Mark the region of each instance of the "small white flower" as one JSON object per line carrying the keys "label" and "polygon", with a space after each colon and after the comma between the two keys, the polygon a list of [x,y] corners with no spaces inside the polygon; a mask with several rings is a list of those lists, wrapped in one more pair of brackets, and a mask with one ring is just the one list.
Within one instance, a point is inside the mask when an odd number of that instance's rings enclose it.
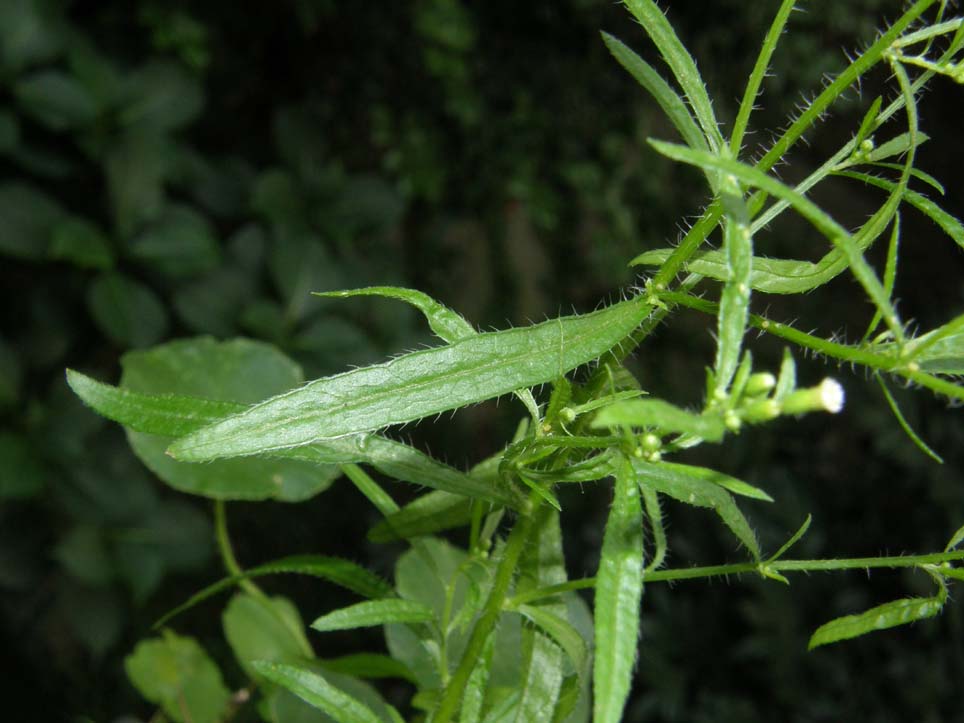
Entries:
{"label": "small white flower", "polygon": [[843,409],[845,398],[845,394],[842,386],[835,380],[831,378],[825,378],[820,385],[820,396],[823,408],[830,413],[838,413]]}

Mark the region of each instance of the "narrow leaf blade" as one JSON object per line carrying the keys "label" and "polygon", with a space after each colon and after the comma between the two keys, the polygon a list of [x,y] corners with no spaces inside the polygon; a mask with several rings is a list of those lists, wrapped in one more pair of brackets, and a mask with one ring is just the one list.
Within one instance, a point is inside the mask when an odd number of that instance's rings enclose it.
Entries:
{"label": "narrow leaf blade", "polygon": [[362,702],[333,686],[317,673],[302,667],[282,663],[266,661],[253,661],[252,666],[255,670],[270,681],[290,691],[306,702],[330,716],[338,723],[383,723],[379,716]]}
{"label": "narrow leaf blade", "polygon": [[400,424],[547,382],[597,357],[626,338],[646,315],[650,307],[637,298],[592,313],[548,321],[534,326],[482,334],[443,347],[411,353],[388,362],[321,379],[292,392],[278,396],[237,415],[211,425],[175,442],[168,451],[178,459],[196,461],[261,453]]}
{"label": "narrow leaf blade", "polygon": [[593,720],[597,723],[616,723],[620,720],[630,689],[637,648],[643,571],[643,544],[642,513],[638,486],[628,461],[624,460],[617,470],[614,497],[605,532],[596,584],[594,611],[596,643],[593,676],[594,708]]}
{"label": "narrow leaf blade", "polygon": [[434,611],[429,607],[416,601],[397,598],[387,598],[361,602],[329,613],[316,619],[310,627],[323,632],[376,626],[393,623],[412,623],[427,622],[433,619]]}

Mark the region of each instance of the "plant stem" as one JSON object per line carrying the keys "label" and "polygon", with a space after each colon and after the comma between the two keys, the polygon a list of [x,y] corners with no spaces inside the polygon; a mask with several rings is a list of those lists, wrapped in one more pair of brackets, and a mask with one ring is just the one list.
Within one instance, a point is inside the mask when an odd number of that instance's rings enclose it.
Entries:
{"label": "plant stem", "polygon": [[[643,573],[644,582],[665,582],[759,572],[764,568],[776,572],[806,572],[861,569],[916,567],[929,564],[936,565],[947,562],[964,560],[964,550],[908,556],[832,559],[789,560],[755,563],[743,563],[660,570]],[[587,589],[595,586],[595,577],[589,577],[525,592],[510,599],[506,604],[506,608],[515,608],[526,603],[580,589]]]}
{"label": "plant stem", "polygon": [[237,582],[238,586],[247,593],[261,601],[269,612],[289,631],[302,649],[306,656],[314,658],[314,652],[303,630],[295,625],[286,617],[280,613],[269,596],[253,581],[243,576],[244,572],[237,560],[232,547],[228,531],[225,504],[223,500],[216,500],[214,510],[216,540],[226,570],[230,576],[240,578]]}
{"label": "plant stem", "polygon": [[430,723],[449,723],[457,710],[466,684],[475,666],[480,659],[487,639],[493,633],[501,615],[521,555],[532,528],[534,517],[542,498],[534,492],[530,494],[527,514],[522,514],[511,531],[498,567],[491,591],[480,616],[473,629],[459,664],[447,684]]}

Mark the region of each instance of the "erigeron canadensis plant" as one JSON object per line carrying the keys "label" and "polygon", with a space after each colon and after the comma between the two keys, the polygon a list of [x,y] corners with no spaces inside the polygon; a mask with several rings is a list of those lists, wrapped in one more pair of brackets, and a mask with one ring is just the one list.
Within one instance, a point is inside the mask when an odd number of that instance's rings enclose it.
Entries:
{"label": "erigeron canadensis plant", "polygon": [[[780,417],[841,411],[843,387],[833,377],[798,385],[792,348],[865,369],[879,383],[899,425],[927,455],[938,456],[909,428],[886,384],[889,377],[956,401],[963,400],[964,315],[929,330],[912,330],[899,315],[893,297],[903,210],[927,215],[964,248],[964,226],[911,186],[912,179],[943,193],[940,183],[913,166],[917,149],[927,138],[918,126],[917,94],[938,73],[961,82],[964,21],[938,0],[917,1],[812,99],[754,163],[745,156],[744,139],[760,87],[796,2],[781,2],[749,78],[732,128],[726,137],[693,59],[652,0],[626,0],[665,62],[670,80],[611,35],[602,36],[609,50],[665,111],[684,143],[651,139],[652,151],[701,170],[713,199],[675,247],[644,252],[631,263],[656,270],[638,291],[598,311],[482,334],[460,315],[419,291],[384,286],[324,294],[337,297],[380,296],[411,304],[422,312],[441,344],[302,385],[297,367],[273,348],[251,342],[181,341],[125,356],[122,383],[116,388],[69,370],[68,383],[89,406],[126,427],[132,447],[150,468],[175,488],[213,498],[218,539],[228,575],[160,620],[164,636],[142,642],[126,662],[129,678],[173,720],[198,722],[229,719],[248,698],[230,694],[217,667],[197,644],[166,627],[178,613],[232,586],[240,589],[223,614],[226,638],[255,689],[261,717],[279,723],[302,718],[306,705],[341,723],[401,721],[402,715],[360,679],[394,675],[413,683],[415,719],[434,723],[496,721],[619,721],[631,689],[645,584],[739,573],[756,574],[787,585],[792,572],[916,567],[933,578],[933,596],[901,599],[825,623],[811,635],[811,648],[937,615],[947,599],[949,583],[962,577],[964,528],[952,532],[944,551],[896,557],[806,560],[784,557],[810,526],[810,518],[776,551],[765,555],[736,497],[775,502],[766,492],[724,472],[671,461],[677,452],[703,443],[720,444]],[[243,570],[233,555],[226,524],[226,499],[309,498],[342,474],[385,518],[369,533],[372,541],[406,540],[392,585],[352,561],[318,555],[291,557]],[[717,341],[701,409],[684,409],[635,378],[622,362],[683,307],[714,316]],[[396,426],[511,393],[525,412],[515,435],[501,451],[464,473],[390,436]],[[298,613],[284,598],[269,597],[254,579],[276,573],[303,573],[346,588],[365,599],[317,618],[309,626],[317,632],[383,625],[389,654],[369,652],[334,660],[319,659]],[[753,293],[795,295],[813,292],[840,274],[852,274],[874,312],[858,343],[823,338],[751,311]],[[878,64],[889,68],[895,95],[873,99],[854,134],[824,163],[795,186],[782,181],[771,171],[844,93]],[[748,561],[708,567],[663,567],[668,549],[660,503],[664,496],[713,511],[741,544]],[[613,487],[596,576],[569,580],[563,558],[557,486],[578,483]],[[883,203],[857,230],[850,232],[807,195],[831,175],[883,189]],[[801,215],[827,250],[817,262],[765,256],[768,224],[785,212]],[[756,369],[746,340],[752,328],[789,344],[779,369]],[[364,470],[433,490],[402,507]],[[878,240],[888,248],[882,274],[863,255]],[[469,545],[462,550],[435,534],[467,526]],[[723,247],[710,249],[707,238],[720,228]],[[592,590],[592,613],[576,590]]]}

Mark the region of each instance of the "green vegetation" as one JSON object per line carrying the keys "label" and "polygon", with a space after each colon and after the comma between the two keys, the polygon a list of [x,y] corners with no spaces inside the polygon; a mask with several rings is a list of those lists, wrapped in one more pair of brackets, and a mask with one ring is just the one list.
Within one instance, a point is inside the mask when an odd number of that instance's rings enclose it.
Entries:
{"label": "green vegetation", "polygon": [[[254,155],[214,154],[186,129],[202,120],[205,75],[218,68],[207,26],[185,11],[145,2],[139,18],[160,56],[127,73],[52,5],[22,1],[0,18],[11,110],[0,109],[2,150],[28,180],[0,183],[0,250],[24,269],[50,264],[61,272],[35,293],[16,347],[0,340],[9,409],[28,393],[33,407],[1,437],[4,538],[11,562],[0,566],[0,583],[16,591],[19,548],[6,540],[18,505],[52,520],[54,557],[66,573],[60,598],[93,659],[117,660],[158,721],[478,722],[756,719],[737,683],[684,709],[678,699],[703,662],[674,660],[694,627],[709,649],[733,616],[714,614],[713,602],[738,593],[706,583],[711,607],[697,608],[663,583],[736,575],[757,597],[742,607],[766,634],[730,633],[744,656],[806,657],[807,644],[779,625],[808,630],[810,650],[938,616],[962,573],[964,517],[951,460],[961,424],[933,439],[911,396],[891,391],[894,380],[946,404],[964,401],[964,315],[934,301],[912,319],[901,295],[911,216],[924,216],[954,253],[964,246],[964,226],[944,207],[942,182],[916,166],[927,145],[919,105],[927,83],[958,93],[964,54],[964,23],[943,0],[920,0],[898,15],[761,146],[749,143],[770,72],[781,80],[781,51],[798,37],[793,0],[784,0],[761,25],[737,107],[728,108],[653,0],[626,0],[633,42],[604,33],[600,42],[664,113],[586,153],[578,129],[555,149],[551,120],[517,96],[516,116],[502,121],[477,64],[483,19],[455,0],[416,2],[409,18],[422,41],[424,67],[442,93],[433,103],[403,111],[373,102],[365,116],[379,168],[320,140],[315,124],[332,112],[309,102],[281,109],[272,118],[278,166]],[[870,393],[878,411],[863,418],[877,444],[905,450],[941,491],[914,501],[942,509],[944,527],[906,541],[885,531],[868,546],[927,544],[922,554],[851,555],[831,521],[807,513],[821,495],[766,455],[780,448],[821,461],[805,435],[844,426],[835,415]],[[496,258],[514,285],[513,327],[480,331],[487,292],[470,287],[461,306],[408,287],[431,287],[431,253],[403,253],[396,240],[400,227],[426,243],[433,213],[464,213],[475,205],[498,210],[502,250],[479,249],[480,228],[453,222],[432,253],[465,234],[463,281]],[[559,271],[552,293],[598,309],[526,323],[550,288],[538,235],[566,237],[571,192],[583,218],[597,223],[589,269]],[[796,591],[820,584],[795,573],[903,570],[914,597],[889,589],[883,604],[862,593],[822,608],[822,618],[801,623]],[[852,484],[861,519],[875,516],[889,502],[858,453],[833,468],[833,479]],[[634,165],[664,162],[678,184],[653,211],[634,209],[633,192],[647,181]],[[479,415],[468,454],[449,413],[501,398],[501,424]],[[689,213],[710,199],[671,247],[641,242],[682,202]],[[35,380],[66,362],[68,387],[89,408],[122,426],[135,459],[119,449],[115,429],[81,407],[61,383],[38,394]],[[934,682],[935,693],[892,710],[938,721],[956,688]],[[349,540],[328,529],[306,549],[299,528],[342,519],[369,531]],[[720,529],[676,536],[666,522],[708,512],[719,518]],[[544,124],[546,147],[496,149],[497,140]],[[281,578],[305,578],[326,597],[282,596],[269,591]],[[296,2],[305,35],[317,33],[334,8]],[[480,172],[464,189],[443,157],[447,147]],[[810,702],[775,684],[771,693],[790,718]],[[606,276],[627,263],[646,276],[628,291]],[[109,202],[68,190],[94,176]],[[836,134],[837,144],[813,140],[820,157],[797,157],[802,140]],[[823,656],[816,665],[847,685],[846,665]],[[429,446],[399,430],[422,419],[413,432],[444,430]],[[603,508],[595,520],[572,521],[587,497]],[[680,329],[686,362],[658,333]],[[199,593],[167,585],[192,571]],[[119,384],[101,382],[121,349]],[[861,198],[859,213],[840,207],[840,192]],[[804,359],[808,353],[836,366],[827,376]],[[91,334],[111,346],[81,356]],[[825,130],[820,121],[838,110],[846,124]],[[857,341],[829,330],[858,324]],[[752,475],[736,471],[738,459],[753,459]],[[228,533],[238,511],[248,533]],[[374,91],[359,82],[356,93],[368,104]],[[845,363],[872,380],[846,376]]]}

